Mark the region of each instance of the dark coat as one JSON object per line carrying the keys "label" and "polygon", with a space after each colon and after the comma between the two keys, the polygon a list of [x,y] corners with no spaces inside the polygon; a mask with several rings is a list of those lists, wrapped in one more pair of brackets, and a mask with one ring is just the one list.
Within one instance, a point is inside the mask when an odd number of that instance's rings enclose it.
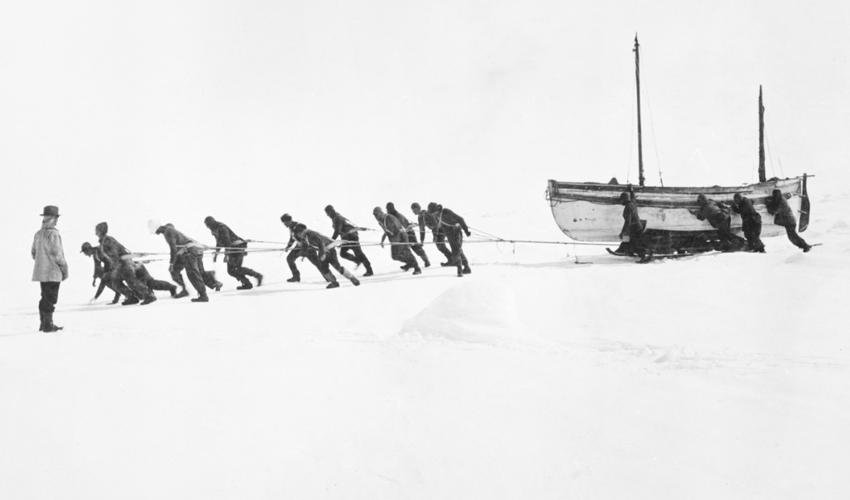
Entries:
{"label": "dark coat", "polygon": [[745,225],[752,224],[761,224],[761,215],[756,211],[752,202],[749,198],[743,197],[742,198],[740,203],[734,203],[731,207],[732,211],[739,214],[742,218],[742,220]]}
{"label": "dark coat", "polygon": [[435,216],[425,210],[421,210],[418,216],[418,220],[420,231],[420,240],[424,242],[426,228],[431,229],[433,235],[435,236],[442,234],[442,229],[439,225],[439,223]]}
{"label": "dark coat", "polygon": [[406,236],[407,232],[405,226],[394,216],[387,213],[382,220],[378,220],[380,225],[384,231],[384,235],[382,237],[382,242],[386,236],[392,242],[408,241]]}
{"label": "dark coat", "polygon": [[164,237],[170,248],[170,264],[174,265],[179,257],[188,251],[197,256],[202,255],[204,246],[175,229],[172,224],[167,224],[157,229],[156,234],[163,234]]}
{"label": "dark coat", "polygon": [[630,235],[637,235],[643,232],[644,228],[641,222],[638,209],[636,202],[632,200],[627,202],[624,206],[623,215],[624,223],[621,235],[627,234]]}
{"label": "dark coat", "polygon": [[441,208],[436,215],[436,217],[440,226],[445,233],[453,230],[457,227],[459,227],[468,235],[470,232],[463,217],[446,208]]}
{"label": "dark coat", "polygon": [[772,215],[774,215],[774,224],[786,227],[796,227],[796,219],[792,210],[783,196],[780,194],[774,196],[768,200],[767,204],[768,212]]}
{"label": "dark coat", "polygon": [[312,250],[316,251],[320,256],[326,253],[328,245],[332,243],[333,240],[315,231],[308,229],[306,229],[301,236],[305,244]]}
{"label": "dark coat", "polygon": [[237,235],[225,224],[217,221],[211,230],[211,234],[215,237],[217,247],[226,249],[225,254],[246,253],[238,249],[247,247],[247,242]]}
{"label": "dark coat", "polygon": [[706,220],[710,223],[712,227],[717,228],[729,220],[729,215],[717,201],[711,199],[707,199],[706,203],[702,205],[697,215],[698,220]]}
{"label": "dark coat", "polygon": [[334,240],[341,236],[344,240],[349,235],[357,233],[357,226],[354,225],[339,213],[335,213],[332,217],[332,224],[334,232],[331,238]]}

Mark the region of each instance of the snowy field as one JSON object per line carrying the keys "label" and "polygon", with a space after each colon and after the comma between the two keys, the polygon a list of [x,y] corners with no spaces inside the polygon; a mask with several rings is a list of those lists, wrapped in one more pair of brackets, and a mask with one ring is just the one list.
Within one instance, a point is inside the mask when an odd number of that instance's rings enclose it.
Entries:
{"label": "snowy field", "polygon": [[[850,344],[847,337],[850,227],[839,215],[850,195],[814,198],[812,227],[802,236],[821,245],[805,255],[783,238],[766,239],[768,254],[716,254],[640,265],[606,254],[602,247],[482,243],[465,245],[474,273],[459,279],[451,268],[430,267],[420,277],[402,273],[379,246],[366,247],[377,273],[356,288],[342,278],[342,288],[328,291],[315,269],[301,260],[303,283],[290,285],[284,257],[279,252],[250,254],[245,264],[265,274],[263,287],[239,292],[220,261],[215,268],[226,286],[205,305],[170,299],[163,291],[151,306],[107,306],[109,292],[91,304],[90,261],[77,252],[84,235],[64,236],[72,278],[63,284],[55,320],[66,329],[52,335],[37,332],[37,285],[5,287],[0,324],[0,475],[0,498],[148,499],[153,498],[518,498],[744,498],[751,499],[846,498],[849,490]],[[506,238],[562,240],[542,198],[538,208],[520,213],[465,213],[471,227]],[[4,274],[19,283],[31,272],[26,246]],[[136,251],[164,251],[165,243],[140,227],[134,233],[144,245]],[[271,216],[264,237],[285,241],[285,229]],[[211,239],[199,222],[185,232],[211,244]],[[164,264],[149,264],[153,276],[167,278]],[[35,215],[23,232],[35,233],[41,220]],[[226,220],[241,234],[248,221]]]}

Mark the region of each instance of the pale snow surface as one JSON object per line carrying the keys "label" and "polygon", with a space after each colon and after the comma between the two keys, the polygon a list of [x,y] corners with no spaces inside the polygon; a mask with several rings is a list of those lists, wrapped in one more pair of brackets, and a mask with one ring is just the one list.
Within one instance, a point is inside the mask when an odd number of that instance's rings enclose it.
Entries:
{"label": "pale snow surface", "polygon": [[[366,246],[377,273],[357,288],[341,277],[341,288],[331,291],[306,261],[299,262],[304,282],[292,284],[281,252],[250,254],[244,263],[267,276],[261,288],[240,292],[220,262],[214,266],[226,287],[205,305],[170,299],[164,292],[151,306],[110,306],[108,294],[91,304],[90,261],[77,252],[80,242],[94,238],[73,230],[73,218],[59,220],[73,277],[62,285],[55,321],[66,329],[52,334],[37,333],[37,284],[26,284],[31,265],[26,248],[8,261],[0,325],[0,498],[148,499],[153,498],[360,498],[364,499],[487,498],[741,498],[752,499],[845,498],[850,488],[850,385],[847,307],[850,249],[842,210],[850,196],[815,198],[813,226],[802,236],[821,245],[804,255],[784,238],[766,239],[768,254],[717,254],[638,265],[606,254],[601,247],[467,242],[473,274],[458,279],[454,269],[433,265],[418,276],[402,273],[384,248]],[[465,215],[473,228],[506,238],[563,241],[543,199],[525,211]],[[287,235],[274,216],[226,221],[245,237],[285,240]],[[125,237],[138,239],[137,251],[163,252],[166,244],[140,224]],[[199,221],[185,231],[210,244],[212,240]],[[167,278],[164,263],[148,264],[153,276]],[[318,214],[316,227],[326,232],[328,222]],[[442,260],[433,246],[427,247],[433,262]],[[32,218],[28,230],[35,233],[40,219]],[[364,241],[375,242],[375,233],[364,233]]]}

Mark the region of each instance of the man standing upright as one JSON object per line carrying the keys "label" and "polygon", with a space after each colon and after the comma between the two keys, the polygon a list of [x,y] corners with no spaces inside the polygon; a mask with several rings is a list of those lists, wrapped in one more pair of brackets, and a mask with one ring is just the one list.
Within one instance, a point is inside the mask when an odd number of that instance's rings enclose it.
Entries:
{"label": "man standing upright", "polygon": [[216,249],[212,259],[215,263],[222,247],[226,253],[224,259],[227,264],[227,270],[228,274],[240,281],[241,285],[237,287],[237,290],[247,290],[254,287],[246,277],[251,276],[257,280],[257,287],[261,285],[263,277],[262,274],[242,266],[243,260],[246,254],[247,242],[238,236],[225,224],[215,220],[211,215],[205,218],[204,223],[216,240]]}
{"label": "man standing upright", "polygon": [[412,224],[407,220],[405,216],[398,212],[391,201],[386,204],[387,214],[397,219],[405,229],[411,250],[423,260],[424,267],[430,267],[430,262],[424,250],[423,245],[417,242],[416,233]]}
{"label": "man standing upright", "polygon": [[747,243],[749,251],[761,253],[765,253],[765,247],[760,238],[762,223],[761,216],[755,209],[751,200],[745,197],[740,193],[734,193],[734,202],[731,207],[734,212],[740,214],[742,221],[742,227]]}
{"label": "man standing upright", "polygon": [[428,206],[428,212],[436,218],[437,222],[437,227],[440,227],[446,235],[448,241],[451,248],[452,256],[449,264],[457,267],[458,278],[471,273],[468,261],[462,249],[463,239],[463,233],[470,237],[471,233],[463,218],[449,209],[445,208],[438,204],[431,202]]}
{"label": "man standing upright", "polygon": [[363,276],[366,277],[373,275],[371,264],[360,246],[358,228],[342,215],[336,212],[332,205],[327,205],[325,208],[326,215],[331,218],[334,231],[331,239],[335,240],[339,237],[342,241],[339,257],[352,261],[358,266],[363,264],[366,270]]}
{"label": "man standing upright", "polygon": [[61,237],[56,226],[60,214],[57,206],[45,206],[42,215],[43,219],[41,229],[35,233],[30,255],[35,260],[32,281],[40,282],[41,296],[38,307],[41,321],[39,331],[50,332],[56,332],[64,328],[53,323],[53,315],[58,299],[58,293],[61,282],[68,278],[68,266],[65,260]]}

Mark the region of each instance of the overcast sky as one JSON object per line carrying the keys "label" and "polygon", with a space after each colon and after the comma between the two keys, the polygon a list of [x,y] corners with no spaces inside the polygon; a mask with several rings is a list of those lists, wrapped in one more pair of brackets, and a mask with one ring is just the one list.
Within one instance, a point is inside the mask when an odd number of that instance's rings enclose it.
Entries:
{"label": "overcast sky", "polygon": [[848,2],[516,1],[400,1],[350,2],[7,2],[0,12],[0,150],[4,214],[27,221],[27,239],[44,204],[59,204],[66,227],[91,229],[102,219],[144,238],[147,218],[170,220],[199,235],[205,215],[274,226],[284,211],[325,222],[321,210],[329,202],[350,218],[365,225],[375,204],[437,201],[466,213],[504,212],[521,207],[546,207],[543,195],[547,179],[583,181],[637,180],[633,38],[638,32],[642,48],[644,159],[648,184],[659,185],[659,169],[666,185],[742,184],[756,180],[759,84],[764,86],[769,147],[768,176],[816,173],[811,192],[833,189],[849,178],[844,148],[850,129],[848,88]]}

